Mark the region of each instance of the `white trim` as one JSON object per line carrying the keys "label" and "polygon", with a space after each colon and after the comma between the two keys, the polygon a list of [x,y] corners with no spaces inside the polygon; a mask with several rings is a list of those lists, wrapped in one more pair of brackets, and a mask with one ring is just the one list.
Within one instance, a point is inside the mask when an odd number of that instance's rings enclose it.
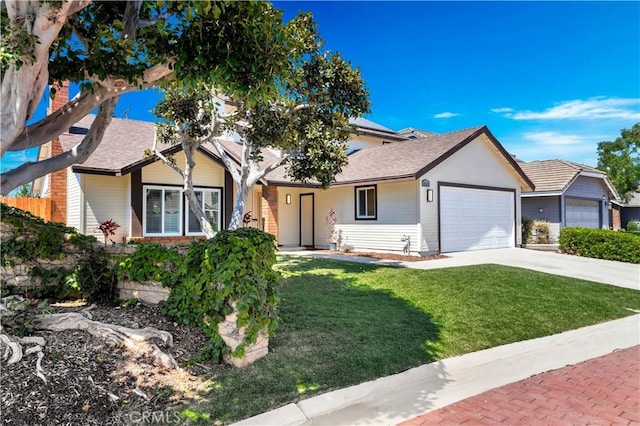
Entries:
{"label": "white trim", "polygon": [[526,198],[531,197],[552,196],[558,196],[562,195],[562,191],[547,191],[543,192],[523,192],[521,193],[521,197]]}
{"label": "white trim", "polygon": [[[169,186],[151,185],[143,185],[143,236],[148,237],[182,236],[182,227],[183,217],[182,210],[183,212],[182,192],[181,188]],[[161,219],[161,232],[157,233],[151,233],[147,232],[147,190],[161,190],[162,192]],[[176,214],[178,214],[178,232],[164,232],[165,224],[165,217],[164,194],[166,190],[177,191],[179,195],[179,200],[178,198],[179,205]]]}
{"label": "white trim", "polygon": [[[377,190],[375,185],[368,186],[356,187],[356,219],[376,219],[376,206]],[[373,190],[374,197],[374,201],[373,205],[374,211],[372,215],[368,214],[364,215],[360,215],[360,197],[359,195],[360,191],[365,191],[369,190]],[[368,205],[368,196],[366,192],[365,193],[365,201]]]}
{"label": "white trim", "polygon": [[[218,225],[218,229],[213,231],[217,233],[222,227],[222,190],[218,188],[194,188],[194,192],[214,192],[218,194],[217,227]],[[185,236],[203,236],[205,232],[189,232],[189,222],[191,211],[188,201],[189,200],[185,200],[185,222]],[[202,200],[202,204],[204,204],[204,197]],[[200,205],[204,209],[204,205]],[[183,194],[185,197],[187,195]]]}

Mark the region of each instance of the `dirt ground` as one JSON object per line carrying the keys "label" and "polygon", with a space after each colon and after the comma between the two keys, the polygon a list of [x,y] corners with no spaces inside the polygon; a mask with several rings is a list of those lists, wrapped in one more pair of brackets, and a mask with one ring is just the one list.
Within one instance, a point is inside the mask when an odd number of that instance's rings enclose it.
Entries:
{"label": "dirt ground", "polygon": [[[176,424],[176,418],[171,409],[180,403],[195,399],[208,388],[204,377],[210,367],[202,363],[183,368],[171,370],[153,365],[148,359],[137,357],[124,347],[112,346],[82,330],[58,332],[39,331],[33,334],[46,339],[42,364],[47,381],[46,385],[35,373],[36,355],[25,355],[20,362],[8,366],[4,362],[0,378],[0,385],[2,405],[1,418],[2,424],[19,425],[84,425],[143,424],[143,417],[159,419],[163,418],[165,423]],[[179,365],[198,355],[206,340],[200,329],[187,327],[168,321],[162,313],[160,307],[139,304],[133,307],[99,307],[91,311],[94,320],[135,328],[150,326],[172,333],[174,340],[173,348],[163,348],[160,341],[155,343],[175,358]],[[52,312],[74,312],[86,307],[77,305],[72,307],[52,306]]]}

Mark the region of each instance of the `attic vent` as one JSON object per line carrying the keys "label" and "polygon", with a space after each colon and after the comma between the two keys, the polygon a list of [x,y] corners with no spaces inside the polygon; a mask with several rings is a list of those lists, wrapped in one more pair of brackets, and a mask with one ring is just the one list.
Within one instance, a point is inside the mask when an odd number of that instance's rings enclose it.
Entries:
{"label": "attic vent", "polygon": [[69,133],[72,134],[84,135],[88,134],[88,128],[72,126],[72,127],[69,128]]}

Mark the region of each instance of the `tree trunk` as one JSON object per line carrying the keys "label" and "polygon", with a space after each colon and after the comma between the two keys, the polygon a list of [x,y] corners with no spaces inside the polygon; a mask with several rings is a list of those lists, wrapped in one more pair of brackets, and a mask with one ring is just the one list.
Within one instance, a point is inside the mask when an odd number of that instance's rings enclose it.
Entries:
{"label": "tree trunk", "polygon": [[[193,189],[193,170],[196,164],[195,161],[195,155],[196,149],[187,142],[183,142],[182,144],[185,156],[185,168],[183,174],[183,189],[187,197],[191,211],[199,221],[201,228],[207,239],[210,239],[214,237],[215,233],[200,204]],[[184,226],[188,227],[188,223]]]}
{"label": "tree trunk", "polygon": [[232,210],[231,218],[228,229],[233,230],[240,228],[243,224],[244,211],[247,197],[251,187],[246,184],[246,180],[242,179],[245,181],[238,184],[236,181],[236,200],[233,211]]}

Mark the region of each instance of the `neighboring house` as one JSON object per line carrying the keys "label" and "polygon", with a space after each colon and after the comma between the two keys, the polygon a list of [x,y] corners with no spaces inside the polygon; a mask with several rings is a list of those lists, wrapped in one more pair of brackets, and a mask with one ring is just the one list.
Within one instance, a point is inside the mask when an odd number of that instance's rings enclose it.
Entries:
{"label": "neighboring house", "polygon": [[535,186],[535,191],[522,191],[522,215],[537,220],[550,222],[550,238],[552,242],[557,241],[561,228],[568,227],[601,228],[605,229],[609,227],[609,214],[610,202],[619,198],[617,192],[604,172],[588,166],[568,161],[555,159],[529,162],[519,162],[520,166],[533,182]]}
{"label": "neighboring house", "polygon": [[618,228],[626,228],[627,224],[631,221],[636,221],[640,226],[640,189],[639,191],[633,192],[626,203],[621,201],[614,204],[614,208],[619,211],[619,219]]}
{"label": "neighboring house", "polygon": [[[354,120],[357,130],[350,143],[349,163],[328,190],[294,183],[286,177],[285,166],[275,170],[254,188],[247,201],[246,210],[253,218],[251,224],[273,234],[280,246],[328,247],[328,233],[324,218],[331,208],[336,211],[341,242],[357,249],[431,254],[445,252],[519,246],[520,242],[520,191],[530,191],[534,186],[514,159],[509,155],[486,127],[477,127],[450,133],[409,140],[392,131],[367,120]],[[121,225],[113,241],[145,239],[169,242],[184,241],[202,236],[199,224],[191,214],[182,192],[180,176],[162,162],[142,156],[145,149],[151,147],[154,136],[154,123],[114,118],[107,129],[102,143],[87,161],[57,173],[65,175],[60,183],[48,177],[38,183],[42,196],[50,195],[58,205],[66,210],[64,222],[83,233],[100,235],[96,228],[100,221],[112,219]],[[226,227],[233,204],[234,185],[211,146],[206,144],[197,153],[194,182],[205,211],[216,230]],[[43,149],[42,153],[70,148],[80,141],[94,117],[88,116]],[[179,146],[164,146],[160,148],[182,165],[184,158]],[[228,139],[224,144],[233,159],[239,159],[241,146]],[[267,151],[264,156],[267,160],[278,153]]]}

